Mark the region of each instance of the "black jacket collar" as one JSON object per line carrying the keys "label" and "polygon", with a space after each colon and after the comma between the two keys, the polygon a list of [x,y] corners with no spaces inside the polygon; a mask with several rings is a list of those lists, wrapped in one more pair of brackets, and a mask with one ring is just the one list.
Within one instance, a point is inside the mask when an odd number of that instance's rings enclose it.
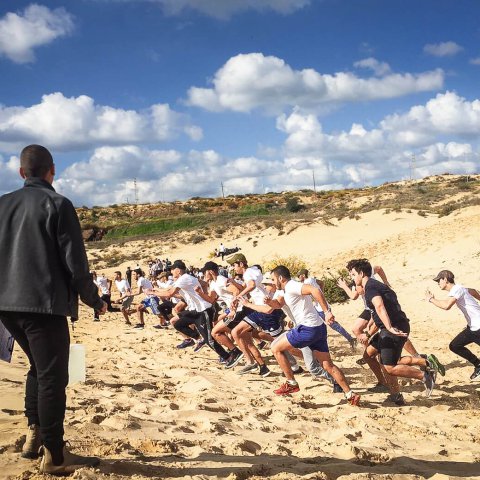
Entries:
{"label": "black jacket collar", "polygon": [[35,177],[30,177],[26,179],[24,183],[24,187],[32,187],[43,188],[47,188],[53,191],[55,191],[55,190],[51,184],[45,180],[41,178]]}

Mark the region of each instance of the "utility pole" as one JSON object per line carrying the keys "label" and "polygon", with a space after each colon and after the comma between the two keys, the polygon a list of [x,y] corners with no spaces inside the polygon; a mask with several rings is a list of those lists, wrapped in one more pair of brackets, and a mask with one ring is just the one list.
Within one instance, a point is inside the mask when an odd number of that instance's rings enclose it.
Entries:
{"label": "utility pole", "polygon": [[138,194],[137,181],[135,177],[134,179],[134,192],[135,204],[137,205],[139,201]]}
{"label": "utility pole", "polygon": [[224,189],[224,185],[222,180],[221,185],[222,195],[223,199],[225,198]]}
{"label": "utility pole", "polygon": [[416,159],[415,154],[413,154],[411,155],[410,170],[410,180],[412,180],[414,179],[415,163]]}
{"label": "utility pole", "polygon": [[315,176],[315,172],[316,171],[312,170],[313,184],[313,188],[315,194],[316,192],[316,187]]}

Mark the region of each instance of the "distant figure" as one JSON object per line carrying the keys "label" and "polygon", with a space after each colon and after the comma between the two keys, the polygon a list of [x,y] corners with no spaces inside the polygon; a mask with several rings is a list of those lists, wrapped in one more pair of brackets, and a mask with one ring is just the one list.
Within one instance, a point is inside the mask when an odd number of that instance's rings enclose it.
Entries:
{"label": "distant figure", "polygon": [[222,242],[219,247],[219,253],[222,259],[223,262],[224,259],[224,255],[225,257],[226,251],[225,247]]}
{"label": "distant figure", "polygon": [[130,286],[131,286],[132,272],[132,271],[129,266],[128,266],[126,270],[126,278]]}
{"label": "distant figure", "polygon": [[20,176],[25,179],[24,187],[0,198],[0,257],[3,261],[3,272],[7,279],[0,290],[0,320],[11,334],[28,357],[30,369],[27,375],[25,398],[25,414],[28,420],[28,428],[21,455],[26,458],[37,458],[41,445],[44,450],[39,472],[57,475],[69,474],[81,467],[98,465],[100,459],[79,456],[69,452],[63,439],[66,404],[65,390],[68,383],[68,369],[70,338],[67,317],[78,318],[78,296],[90,307],[104,314],[108,306],[101,299],[90,274],[79,221],[75,209],[69,200],[56,193],[52,185],[55,173],[55,167],[50,151],[39,145],[31,145],[24,148],[20,156]]}

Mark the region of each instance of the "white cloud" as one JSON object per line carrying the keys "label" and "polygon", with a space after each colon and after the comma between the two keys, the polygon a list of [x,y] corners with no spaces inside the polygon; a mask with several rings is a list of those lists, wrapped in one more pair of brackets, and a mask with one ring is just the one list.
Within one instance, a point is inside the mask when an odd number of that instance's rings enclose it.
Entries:
{"label": "white cloud", "polygon": [[159,4],[167,15],[180,15],[185,11],[192,10],[215,18],[224,20],[229,18],[235,14],[251,10],[259,12],[270,11],[282,14],[289,14],[310,4],[312,0],[214,0],[114,0],[118,1],[143,2],[147,1]]}
{"label": "white cloud", "polygon": [[[466,174],[480,171],[480,100],[469,101],[450,91],[431,99],[422,105],[417,105],[403,113],[387,116],[375,126],[368,128],[358,122],[343,131],[326,132],[316,114],[296,108],[289,115],[283,114],[277,117],[277,128],[286,136],[282,148],[272,151],[262,145],[262,150],[270,155],[230,158],[212,150],[182,152],[175,150],[155,150],[133,145],[99,147],[88,157],[71,165],[58,175],[54,185],[57,190],[71,198],[76,205],[111,204],[134,200],[133,179],[136,179],[140,203],[187,198],[194,196],[220,196],[222,181],[226,194],[291,190],[312,188],[314,171],[317,187],[323,189],[360,186],[409,177],[412,153],[416,156],[416,177],[447,172]],[[8,162],[0,159],[0,191],[6,191],[22,184],[17,175],[18,159],[13,156]]]}
{"label": "white cloud", "polygon": [[23,183],[23,179],[20,177],[19,172],[20,161],[18,157],[12,156],[6,161],[0,154],[0,195],[7,192],[14,190],[21,187]]}
{"label": "white cloud", "polygon": [[463,47],[452,41],[444,42],[434,44],[426,44],[424,47],[424,52],[431,55],[438,57],[453,56],[457,54],[463,50]]}
{"label": "white cloud", "polygon": [[473,65],[480,65],[480,57],[475,57],[477,58],[472,58],[469,63]]}
{"label": "white cloud", "polygon": [[59,8],[51,10],[47,7],[35,4],[31,4],[21,13],[16,13],[10,12],[0,19],[0,55],[3,55],[17,63],[27,63],[35,61],[34,49],[43,45],[46,45],[58,38],[63,37],[71,33],[74,27],[73,18],[64,8]]}
{"label": "white cloud", "polygon": [[58,92],[42,96],[41,103],[28,107],[0,107],[0,145],[5,149],[15,150],[26,143],[35,143],[46,144],[50,148],[60,150],[86,149],[101,145],[120,145],[124,144],[166,141],[175,137],[182,133],[197,141],[203,136],[200,128],[190,123],[188,116],[174,111],[166,104],[156,104],[143,111],[126,110],[95,104],[94,99],[85,95],[69,98]]}
{"label": "white cloud", "polygon": [[439,70],[417,74],[388,74],[381,78],[362,79],[349,72],[340,72],[333,74],[322,74],[312,69],[294,70],[281,59],[273,56],[265,56],[261,53],[239,54],[229,59],[216,73],[213,80],[213,88],[191,87],[188,92],[187,104],[213,111],[231,110],[241,112],[248,112],[260,107],[267,111],[277,113],[290,106],[297,106],[313,110],[332,103],[352,102],[390,98],[417,92],[435,90],[442,88],[444,77],[443,71]]}
{"label": "white cloud", "polygon": [[369,69],[373,71],[375,75],[381,77],[391,73],[391,69],[388,63],[380,62],[376,59],[372,57],[369,57],[353,63],[356,68],[362,68]]}

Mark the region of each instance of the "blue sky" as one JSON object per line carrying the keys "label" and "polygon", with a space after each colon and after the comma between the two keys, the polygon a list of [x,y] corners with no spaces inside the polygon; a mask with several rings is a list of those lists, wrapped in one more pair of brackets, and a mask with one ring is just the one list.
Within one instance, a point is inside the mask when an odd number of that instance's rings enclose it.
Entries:
{"label": "blue sky", "polygon": [[473,173],[479,171],[480,101],[480,7],[477,1],[425,0],[97,0],[26,2],[19,0],[0,3],[0,193],[22,186],[17,172],[19,151],[29,143],[41,143],[52,151],[57,165],[56,189],[80,205],[113,204],[133,200],[133,181],[136,177],[140,202],[180,199],[198,195],[219,196],[222,181],[226,194],[310,188],[314,171],[318,187],[327,189],[371,185],[410,177],[410,162],[414,154],[416,177],[439,173]]}

